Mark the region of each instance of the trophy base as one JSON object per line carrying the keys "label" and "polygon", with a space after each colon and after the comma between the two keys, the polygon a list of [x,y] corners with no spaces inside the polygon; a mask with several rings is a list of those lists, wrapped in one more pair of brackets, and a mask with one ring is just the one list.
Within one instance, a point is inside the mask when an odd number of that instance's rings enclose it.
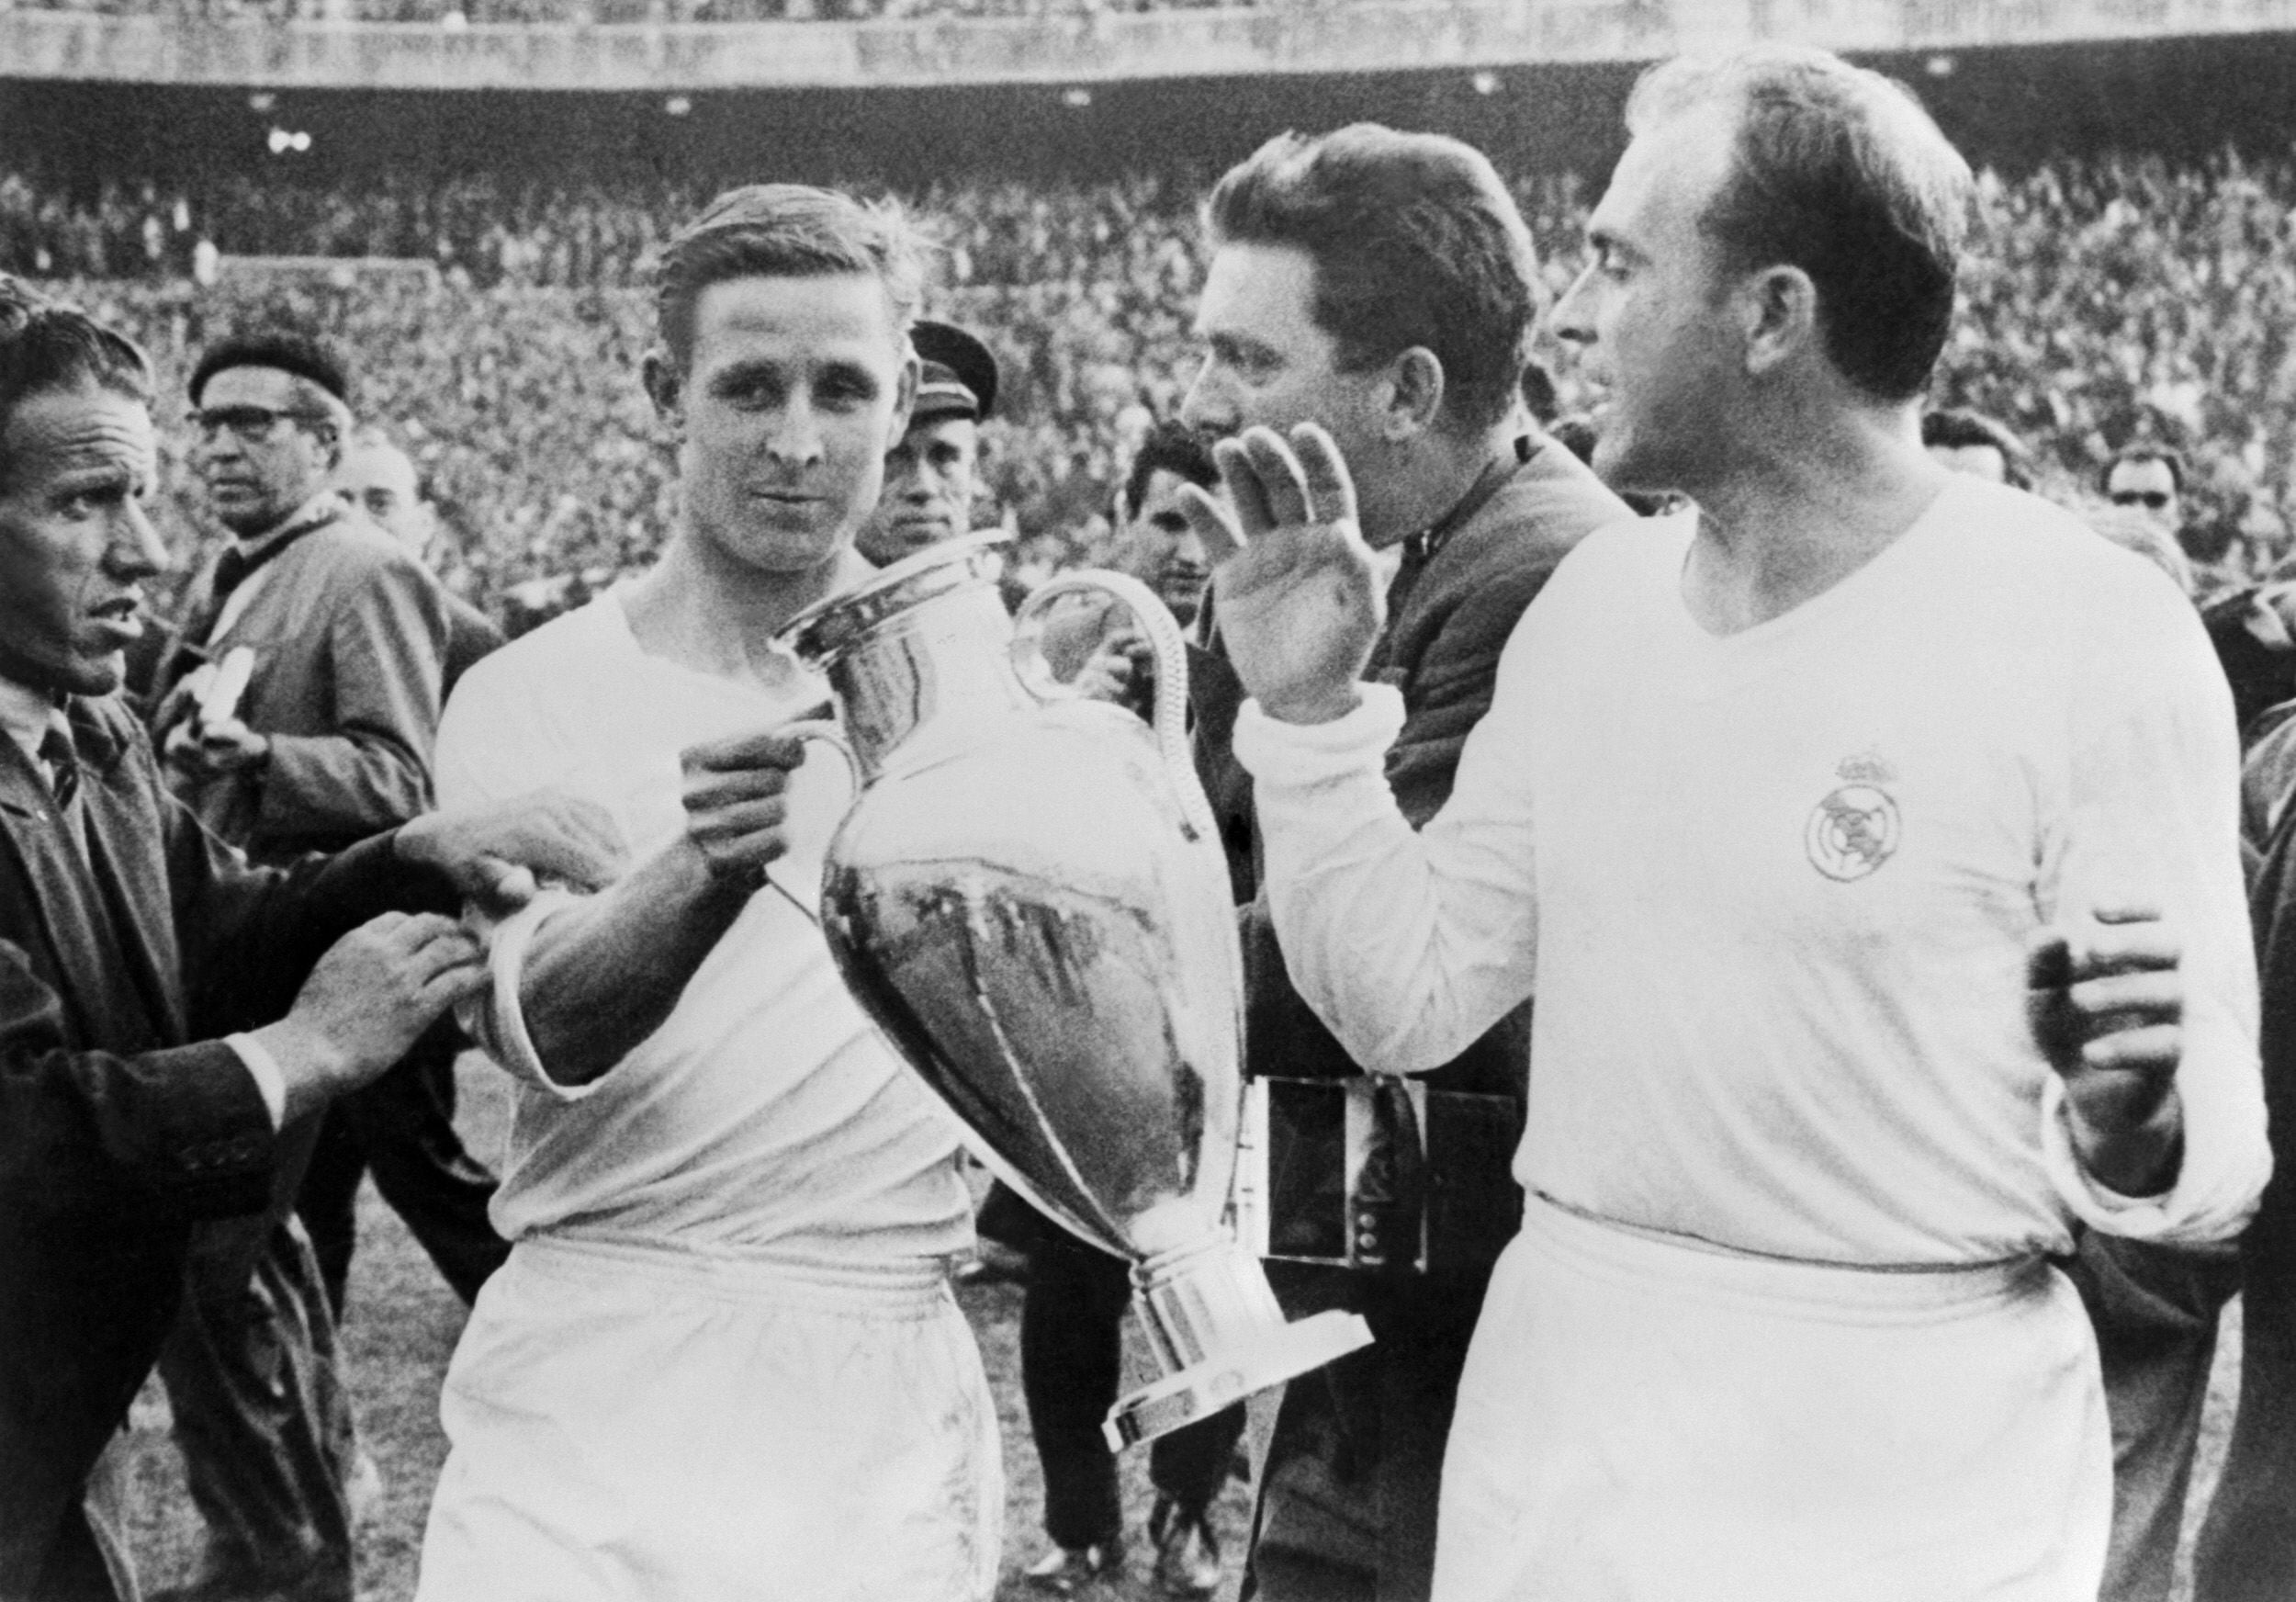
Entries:
{"label": "trophy base", "polygon": [[1277,1385],[1371,1343],[1369,1327],[1359,1315],[1334,1310],[1317,1314],[1258,1338],[1249,1349],[1210,1359],[1160,1380],[1119,1400],[1103,1425],[1104,1435],[1112,1451],[1148,1441],[1202,1419],[1259,1391]]}

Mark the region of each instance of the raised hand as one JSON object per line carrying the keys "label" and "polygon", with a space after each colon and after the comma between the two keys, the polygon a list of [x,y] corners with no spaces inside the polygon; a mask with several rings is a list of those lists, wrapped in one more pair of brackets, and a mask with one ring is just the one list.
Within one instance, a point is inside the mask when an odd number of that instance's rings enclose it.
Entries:
{"label": "raised hand", "polygon": [[2176,1097],[2175,1076],[2181,1058],[2183,991],[2180,942],[2155,908],[2130,905],[2099,908],[2089,920],[2041,930],[2028,948],[2029,1004],[2036,1040],[2065,1087],[2076,1148],[2091,1173],[2110,1189],[2126,1195],[2152,1195],[2173,1185],[2181,1155],[2181,1106]]}
{"label": "raised hand", "polygon": [[1373,555],[1357,527],[1354,486],[1336,446],[1322,428],[1309,423],[1292,429],[1289,443],[1271,429],[1256,427],[1214,446],[1232,507],[1193,485],[1183,489],[1184,510],[1213,564],[1213,592],[1221,639],[1243,683],[1266,715],[1283,721],[1313,724],[1344,716],[1356,705],[1356,683],[1385,621],[1385,596]]}
{"label": "raised hand", "polygon": [[400,856],[441,869],[465,892],[498,912],[533,898],[537,875],[588,890],[602,887],[621,874],[627,863],[627,849],[613,816],[596,803],[547,790],[538,790],[503,802],[428,814],[401,827],[395,846]]}

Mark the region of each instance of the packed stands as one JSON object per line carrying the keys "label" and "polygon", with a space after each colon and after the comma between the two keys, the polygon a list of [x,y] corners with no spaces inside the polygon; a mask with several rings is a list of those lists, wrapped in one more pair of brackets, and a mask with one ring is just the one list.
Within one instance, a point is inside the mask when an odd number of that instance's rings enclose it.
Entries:
{"label": "packed stands", "polygon": [[[669,475],[635,373],[650,322],[642,274],[651,249],[702,197],[676,185],[557,187],[476,178],[344,192],[227,179],[196,195],[125,183],[70,198],[22,174],[0,176],[0,267],[78,281],[71,292],[142,336],[167,371],[254,307],[280,301],[362,356],[363,411],[406,432],[465,547],[458,582],[496,604],[575,595],[647,557],[668,519]],[[1938,385],[1938,400],[1999,415],[2033,445],[2048,489],[2084,490],[2114,448],[2143,435],[2178,445],[2194,463],[2200,506],[2251,570],[2288,555],[2296,434],[2296,161],[2247,164],[2229,156],[2195,167],[2134,158],[2054,164],[2014,180],[1987,176],[1962,316]],[[1036,563],[1067,563],[1093,554],[1122,451],[1147,417],[1176,406],[1194,361],[1187,326],[1199,265],[1192,183],[1142,177],[1104,185],[983,182],[941,186],[912,199],[938,221],[946,257],[933,311],[981,330],[1007,368],[1004,416],[990,427],[987,517],[1015,527]],[[423,258],[439,273],[197,283],[195,271],[217,248],[225,253]],[[1564,179],[1539,179],[1520,187],[1558,288],[1577,262],[1581,189]],[[1562,355],[1565,407],[1587,398]],[[188,512],[179,505],[173,526],[193,538]]]}

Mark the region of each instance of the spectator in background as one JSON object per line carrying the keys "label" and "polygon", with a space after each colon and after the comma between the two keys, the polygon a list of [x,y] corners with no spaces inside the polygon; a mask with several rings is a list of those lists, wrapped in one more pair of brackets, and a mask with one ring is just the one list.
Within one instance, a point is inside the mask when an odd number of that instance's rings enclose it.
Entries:
{"label": "spectator in background", "polygon": [[1921,443],[1934,460],[1952,470],[1972,474],[1992,482],[2020,489],[2031,489],[2030,455],[2008,425],[1980,412],[1959,408],[1926,411],[1921,419]]}
{"label": "spectator in background", "polygon": [[[413,460],[378,426],[367,423],[353,429],[336,473],[336,486],[378,526],[397,539],[419,561],[429,567],[438,558],[441,525],[436,507],[424,492]],[[466,670],[505,642],[503,631],[485,613],[442,585],[448,614],[448,640],[443,663],[443,697],[449,694]]]}
{"label": "spectator in background", "polygon": [[2153,522],[2172,539],[2181,539],[2185,532],[2184,491],[2187,468],[2181,454],[2159,445],[2131,446],[2115,455],[2101,472],[2099,486],[2109,504],[2127,509]]}
{"label": "spectator in background", "polygon": [[860,533],[856,547],[870,560],[882,568],[936,543],[971,531],[980,446],[979,424],[992,413],[998,389],[998,369],[993,355],[974,336],[949,324],[918,321],[908,333],[922,367],[915,405],[906,434],[885,459],[884,489],[877,505]]}
{"label": "spectator in background", "polygon": [[[326,1110],[295,1208],[309,1233],[332,1311],[339,1324],[344,1314],[347,1277],[355,1245],[355,1198],[360,1180],[371,1171],[383,1200],[398,1213],[466,1305],[509,1252],[487,1216],[496,1179],[465,1150],[453,1123],[456,1098],[453,1063],[463,1038],[450,1019],[432,1029],[397,1069]],[[378,428],[366,424],[352,431],[335,474],[335,487],[420,561],[426,556],[436,531],[435,513],[422,492],[412,463]],[[502,643],[501,632],[482,614],[447,592],[449,635],[442,672],[448,691],[466,667]]]}
{"label": "spectator in background", "polygon": [[[442,589],[417,561],[331,486],[351,422],[347,372],[332,351],[299,334],[275,330],[226,339],[201,356],[189,381],[196,464],[214,518],[234,536],[197,580],[161,670],[154,728],[178,793],[209,828],[260,863],[283,864],[311,850],[331,851],[418,817],[431,806],[430,752],[439,711],[447,616]],[[302,1602],[348,1602],[353,1589],[351,1476],[357,1460],[348,1401],[337,1370],[333,1316],[308,1237],[291,1211],[318,1132],[315,1119],[286,1132],[273,1210],[206,1230],[197,1245],[185,1311],[162,1362],[192,1495],[208,1527],[208,1549],[175,1602],[224,1602],[249,1592],[290,1591]],[[246,667],[242,691],[229,706],[210,698],[236,656]]]}

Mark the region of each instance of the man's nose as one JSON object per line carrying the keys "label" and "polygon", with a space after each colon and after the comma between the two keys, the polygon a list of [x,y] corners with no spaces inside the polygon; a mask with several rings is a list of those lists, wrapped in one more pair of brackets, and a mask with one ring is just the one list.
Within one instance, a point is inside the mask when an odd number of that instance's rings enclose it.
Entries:
{"label": "man's nose", "polygon": [[809,403],[802,397],[795,397],[783,406],[769,429],[765,442],[768,452],[778,460],[795,466],[807,466],[822,457],[824,447],[819,421]]}
{"label": "man's nose", "polygon": [[165,570],[172,563],[171,554],[140,502],[125,502],[113,523],[107,552],[107,567],[114,579],[133,581]]}
{"label": "man's nose", "polygon": [[1182,402],[1178,415],[1184,425],[1199,433],[1224,435],[1233,432],[1238,414],[1232,395],[1216,363],[1209,355],[1203,361]]}
{"label": "man's nose", "polygon": [[1581,345],[1592,344],[1595,341],[1588,289],[1593,268],[1591,265],[1581,271],[1549,313],[1549,329],[1557,339]]}

